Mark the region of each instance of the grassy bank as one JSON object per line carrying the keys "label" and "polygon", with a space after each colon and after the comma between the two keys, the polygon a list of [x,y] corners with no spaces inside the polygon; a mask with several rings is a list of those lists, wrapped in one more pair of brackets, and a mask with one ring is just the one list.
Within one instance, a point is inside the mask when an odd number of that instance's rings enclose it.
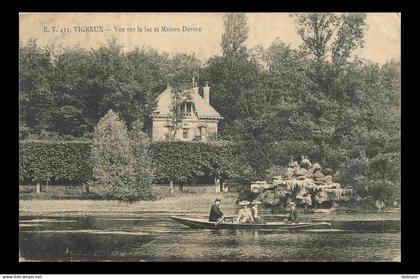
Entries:
{"label": "grassy bank", "polygon": [[232,193],[182,193],[175,196],[153,201],[139,201],[131,203],[101,200],[20,200],[19,205],[19,210],[20,216],[43,215],[52,215],[57,216],[64,215],[68,216],[73,215],[77,216],[99,214],[120,214],[129,215],[139,211],[161,212],[193,214],[208,214],[209,208],[216,198],[222,199],[222,209],[225,214],[236,214],[235,207],[236,195]]}

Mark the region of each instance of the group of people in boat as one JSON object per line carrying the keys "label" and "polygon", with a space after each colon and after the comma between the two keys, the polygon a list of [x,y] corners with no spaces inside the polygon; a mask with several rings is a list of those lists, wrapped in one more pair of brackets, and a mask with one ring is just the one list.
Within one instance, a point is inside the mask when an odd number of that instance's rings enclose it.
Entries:
{"label": "group of people in boat", "polygon": [[241,207],[236,218],[236,223],[247,223],[260,224],[264,224],[266,223],[264,219],[258,215],[258,205],[262,203],[261,202],[255,200],[250,202],[250,201],[245,200],[240,202],[239,203],[240,208]]}
{"label": "group of people in boat", "polygon": [[[265,224],[266,222],[258,213],[258,206],[262,203],[256,200],[250,201],[244,200],[239,202],[239,207],[240,207],[237,217],[232,220],[236,223],[261,224]],[[209,219],[210,222],[215,222],[217,223],[226,222],[226,218],[220,208],[221,203],[221,199],[216,199],[210,210]],[[298,211],[294,202],[291,202],[288,204],[289,216],[283,221],[295,223],[298,222],[299,216]]]}

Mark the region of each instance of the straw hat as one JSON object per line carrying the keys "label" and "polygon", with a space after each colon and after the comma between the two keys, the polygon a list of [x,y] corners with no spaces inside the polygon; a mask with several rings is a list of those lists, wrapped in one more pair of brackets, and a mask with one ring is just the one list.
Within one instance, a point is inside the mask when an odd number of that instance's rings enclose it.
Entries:
{"label": "straw hat", "polygon": [[240,201],[239,204],[240,205],[244,206],[242,205],[248,205],[251,203],[249,201],[245,200],[244,201]]}

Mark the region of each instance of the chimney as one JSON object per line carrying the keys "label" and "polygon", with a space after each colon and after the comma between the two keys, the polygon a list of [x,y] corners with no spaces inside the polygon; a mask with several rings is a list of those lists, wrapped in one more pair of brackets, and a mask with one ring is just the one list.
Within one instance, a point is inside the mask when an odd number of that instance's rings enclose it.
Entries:
{"label": "chimney", "polygon": [[195,83],[195,79],[193,75],[193,85],[192,83],[193,94],[198,94],[199,90],[199,86],[198,88],[196,81]]}
{"label": "chimney", "polygon": [[208,86],[208,82],[206,82],[204,87],[203,88],[203,96],[205,100],[209,105],[210,103],[210,87]]}

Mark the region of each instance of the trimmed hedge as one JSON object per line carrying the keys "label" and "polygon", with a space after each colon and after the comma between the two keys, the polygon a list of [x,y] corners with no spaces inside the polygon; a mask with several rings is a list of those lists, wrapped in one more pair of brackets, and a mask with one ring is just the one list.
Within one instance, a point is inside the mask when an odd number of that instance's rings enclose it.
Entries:
{"label": "trimmed hedge", "polygon": [[[214,143],[188,142],[163,142],[153,142],[150,146],[155,182],[168,182],[172,180],[177,183],[181,183],[194,182],[194,179],[201,176],[211,176],[223,179],[227,178],[233,174],[238,166],[235,157],[235,146],[229,143],[218,142]],[[92,166],[90,158],[91,154],[91,142],[87,141],[21,141],[19,144],[19,178],[21,182],[29,182],[33,183],[38,182],[44,183],[48,180],[59,181],[69,181],[75,183],[84,183],[89,181],[92,176]]]}
{"label": "trimmed hedge", "polygon": [[235,165],[234,147],[232,144],[219,142],[215,143],[189,142],[156,142],[151,145],[151,153],[153,166],[155,171],[154,174],[155,180],[161,182],[167,182],[171,180],[180,183],[192,182],[196,177],[205,176],[210,176],[222,178],[226,178],[233,173]]}
{"label": "trimmed hedge", "polygon": [[62,181],[70,181],[76,183],[85,183],[91,178],[92,172],[92,168],[90,160],[91,143],[87,141],[21,141],[19,144],[19,180],[22,182],[46,182],[47,180]]}

